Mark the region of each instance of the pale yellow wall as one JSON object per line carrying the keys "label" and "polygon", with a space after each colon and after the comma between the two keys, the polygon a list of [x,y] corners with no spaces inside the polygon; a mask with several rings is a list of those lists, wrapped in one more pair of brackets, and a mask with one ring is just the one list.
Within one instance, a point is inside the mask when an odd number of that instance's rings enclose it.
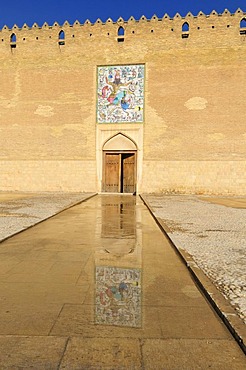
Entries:
{"label": "pale yellow wall", "polygon": [[143,181],[139,192],[149,192],[149,188],[153,192],[162,193],[160,192],[170,193],[213,194],[226,195],[231,194],[246,195],[246,161],[151,161],[145,160],[143,167]]}
{"label": "pale yellow wall", "polygon": [[12,161],[0,161],[0,182],[2,185],[2,190],[7,191],[62,191],[79,192],[77,191],[91,192],[91,189],[95,189],[96,185],[95,161],[76,161],[72,160],[68,161],[57,161],[49,160],[37,161],[29,160],[31,161],[16,160]]}
{"label": "pale yellow wall", "polygon": [[[139,147],[138,166],[138,192],[164,191],[245,194],[246,138],[245,112],[246,100],[246,36],[239,33],[239,24],[244,15],[239,11],[234,15],[229,14],[191,17],[185,17],[190,25],[189,39],[181,39],[181,28],[184,20],[178,15],[171,19],[134,20],[91,24],[59,25],[17,29],[0,31],[0,190],[38,190],[101,191],[101,149],[106,139],[120,130],[134,140]],[[98,65],[136,64],[143,63],[146,71],[145,90],[145,120],[143,124],[128,124],[121,127],[115,124],[96,125],[96,82]],[[117,43],[117,32],[119,25],[125,26],[125,42]],[[58,47],[58,33],[62,29],[66,32],[65,46]],[[17,34],[17,47],[11,50],[9,40],[12,31]]]}

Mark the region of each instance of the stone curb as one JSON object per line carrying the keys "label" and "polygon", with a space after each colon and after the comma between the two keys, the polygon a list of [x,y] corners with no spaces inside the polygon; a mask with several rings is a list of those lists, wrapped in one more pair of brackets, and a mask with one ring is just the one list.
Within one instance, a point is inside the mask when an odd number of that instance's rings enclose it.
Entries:
{"label": "stone curb", "polygon": [[97,195],[97,193],[93,193],[89,195],[87,196],[89,197],[83,198],[84,199],[72,203],[62,208],[51,214],[51,215],[40,220],[31,224],[24,228],[19,230],[19,231],[13,233],[2,239],[0,239],[0,244],[6,240],[27,230],[49,219],[61,213],[62,212],[67,210],[88,200],[93,197]]}
{"label": "stone curb", "polygon": [[162,219],[156,216],[153,209],[143,195],[140,195],[140,197],[150,212],[159,227],[168,239],[175,250],[181,259],[188,269],[196,283],[207,299],[233,336],[245,354],[246,354],[246,326],[243,321],[238,315],[234,309],[231,305],[201,269],[197,265],[190,254],[184,250],[180,248],[173,242],[172,237]]}

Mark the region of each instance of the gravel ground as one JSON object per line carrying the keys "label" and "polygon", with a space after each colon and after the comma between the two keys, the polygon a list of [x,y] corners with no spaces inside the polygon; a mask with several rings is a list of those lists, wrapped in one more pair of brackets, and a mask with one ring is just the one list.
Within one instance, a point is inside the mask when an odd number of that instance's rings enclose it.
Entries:
{"label": "gravel ground", "polygon": [[[152,208],[156,217],[160,218],[169,229],[168,235],[177,247],[185,250],[192,255],[194,260],[236,309],[240,317],[246,322],[246,198],[240,198],[236,200],[233,208],[233,199],[223,199],[201,198],[197,196],[163,195],[159,196],[155,195],[145,195],[144,197]],[[218,204],[213,203],[223,203],[226,205]]]}
{"label": "gravel ground", "polygon": [[21,193],[0,193],[0,241],[41,221],[48,218],[62,210],[91,196],[93,193]]}

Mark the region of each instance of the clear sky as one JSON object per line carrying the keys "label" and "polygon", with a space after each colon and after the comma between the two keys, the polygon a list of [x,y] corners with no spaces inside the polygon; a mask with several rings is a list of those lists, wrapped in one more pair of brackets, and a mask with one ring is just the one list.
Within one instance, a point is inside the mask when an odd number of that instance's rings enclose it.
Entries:
{"label": "clear sky", "polygon": [[206,14],[210,14],[213,9],[220,13],[226,8],[231,12],[235,12],[239,7],[246,13],[246,0],[171,0],[167,1],[163,0],[123,0],[119,1],[105,0],[0,0],[0,29],[6,24],[10,28],[16,23],[20,28],[25,22],[31,27],[35,21],[41,27],[46,20],[50,26],[56,21],[62,25],[66,19],[72,25],[77,18],[83,24],[87,18],[94,23],[98,17],[105,22],[109,17],[115,21],[121,16],[124,20],[128,20],[132,15],[137,20],[143,15],[150,19],[155,14],[160,18],[167,12],[171,18],[178,12],[184,17],[190,10],[194,16],[201,10]]}

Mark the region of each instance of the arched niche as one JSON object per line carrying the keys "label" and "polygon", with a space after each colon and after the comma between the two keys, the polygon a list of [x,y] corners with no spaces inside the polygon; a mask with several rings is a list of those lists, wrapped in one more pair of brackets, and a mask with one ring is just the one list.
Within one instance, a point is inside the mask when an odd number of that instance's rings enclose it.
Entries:
{"label": "arched niche", "polygon": [[103,147],[103,150],[106,151],[136,151],[137,149],[137,147],[135,143],[130,139],[124,135],[120,133],[107,140]]}
{"label": "arched niche", "polygon": [[241,20],[240,25],[240,34],[242,35],[246,35],[246,19],[245,17]]}

